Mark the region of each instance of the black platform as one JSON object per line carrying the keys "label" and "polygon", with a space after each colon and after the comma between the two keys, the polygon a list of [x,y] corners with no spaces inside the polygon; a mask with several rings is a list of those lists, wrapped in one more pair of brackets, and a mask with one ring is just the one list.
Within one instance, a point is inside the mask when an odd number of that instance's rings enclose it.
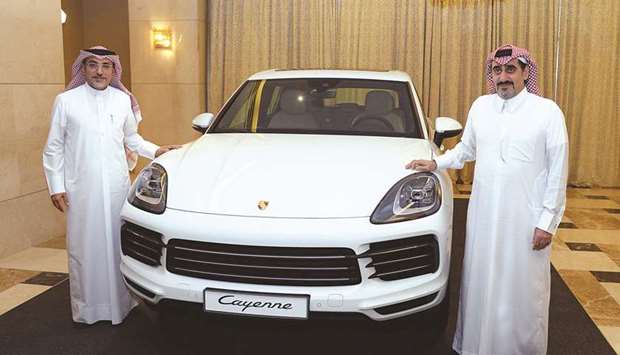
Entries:
{"label": "black platform", "polygon": [[[175,317],[162,317],[143,305],[133,310],[123,324],[113,327],[108,321],[86,326],[72,323],[70,313],[68,283],[64,282],[0,317],[0,354],[294,354],[451,354],[451,341],[454,330],[463,246],[467,201],[455,200],[455,225],[453,241],[451,293],[451,313],[445,336],[433,344],[423,329],[402,331],[395,325],[381,328],[369,327],[363,322],[322,319],[307,321],[269,321],[256,319],[207,317],[198,310]],[[556,272],[553,269],[549,333],[549,354],[614,354],[614,352]]]}

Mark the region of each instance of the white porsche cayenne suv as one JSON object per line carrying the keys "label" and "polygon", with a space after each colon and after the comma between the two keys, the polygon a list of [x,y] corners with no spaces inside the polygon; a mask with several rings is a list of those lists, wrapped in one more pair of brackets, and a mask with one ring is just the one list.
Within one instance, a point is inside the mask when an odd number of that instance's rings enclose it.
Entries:
{"label": "white porsche cayenne suv", "polygon": [[443,138],[459,134],[462,128],[456,120],[438,117],[433,140],[412,81],[406,73],[392,71],[307,70],[271,70],[255,74],[242,84],[215,117],[207,112],[194,118],[193,128],[205,133],[198,139],[156,159],[138,175],[122,211],[122,272],[128,288],[152,305],[165,300],[199,303],[204,311],[237,315],[306,319],[323,312],[343,315],[357,312],[379,322],[421,312],[434,314],[439,324],[446,322],[453,207],[451,181],[446,173],[406,171],[405,166],[411,159],[431,159],[437,152]]}

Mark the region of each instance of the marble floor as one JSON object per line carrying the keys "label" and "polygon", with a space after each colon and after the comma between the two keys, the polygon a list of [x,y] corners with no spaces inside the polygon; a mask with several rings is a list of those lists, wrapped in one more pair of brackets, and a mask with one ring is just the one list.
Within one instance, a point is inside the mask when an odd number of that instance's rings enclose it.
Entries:
{"label": "marble floor", "polygon": [[[590,189],[572,188],[568,190],[567,208],[559,230],[553,241],[551,261],[582,306],[617,353],[620,353],[620,189]],[[67,264],[66,247],[64,237],[57,237],[46,242],[0,260],[0,316],[22,303],[44,292],[67,278]],[[471,191],[471,185],[455,185],[455,198],[468,199]]]}

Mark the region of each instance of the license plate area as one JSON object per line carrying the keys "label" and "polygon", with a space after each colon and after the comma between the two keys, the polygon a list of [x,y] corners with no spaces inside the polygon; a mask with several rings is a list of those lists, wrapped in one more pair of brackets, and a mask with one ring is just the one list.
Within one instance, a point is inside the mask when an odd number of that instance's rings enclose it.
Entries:
{"label": "license plate area", "polygon": [[304,295],[269,293],[260,293],[219,289],[209,288],[204,289],[204,311],[208,312],[240,315],[273,318],[307,319],[309,311],[309,295]]}

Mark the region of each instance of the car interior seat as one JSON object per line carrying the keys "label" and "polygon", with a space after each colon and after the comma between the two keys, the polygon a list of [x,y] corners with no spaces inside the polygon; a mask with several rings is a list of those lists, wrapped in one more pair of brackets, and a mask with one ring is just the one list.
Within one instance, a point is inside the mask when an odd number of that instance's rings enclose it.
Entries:
{"label": "car interior seat", "polygon": [[274,114],[269,123],[268,128],[283,129],[317,129],[318,125],[313,115],[307,112],[307,100],[308,98],[303,91],[295,89],[286,89],[281,94],[279,102],[279,110]]}
{"label": "car interior seat", "polygon": [[394,100],[391,94],[385,91],[377,90],[372,90],[367,93],[365,100],[365,106],[364,111],[357,115],[351,122],[351,126],[356,126],[367,118],[373,117],[382,118],[389,122],[393,131],[401,133],[404,132],[404,126],[402,117],[395,108]]}

